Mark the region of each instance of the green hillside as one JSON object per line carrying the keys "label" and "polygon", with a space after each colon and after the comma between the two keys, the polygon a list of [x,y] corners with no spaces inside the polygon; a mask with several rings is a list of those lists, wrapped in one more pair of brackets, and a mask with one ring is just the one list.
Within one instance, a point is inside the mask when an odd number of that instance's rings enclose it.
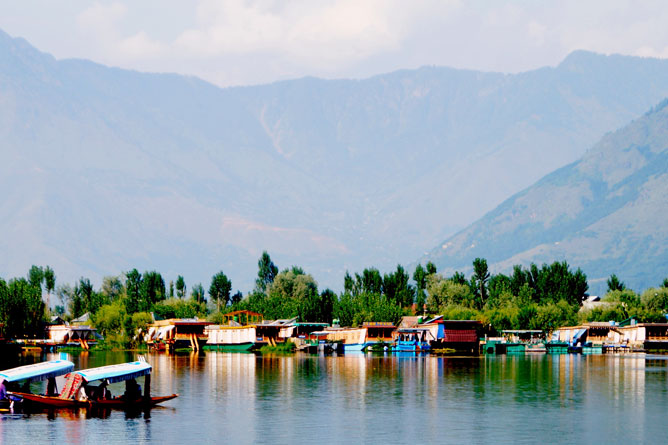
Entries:
{"label": "green hillside", "polygon": [[478,221],[432,250],[427,258],[446,271],[467,270],[474,257],[486,257],[495,271],[507,271],[514,264],[540,263],[565,260],[571,265],[582,268],[588,275],[592,292],[600,292],[606,279],[614,272],[631,287],[639,289],[659,284],[668,274],[668,146],[668,100],[664,100],[645,115],[617,131],[606,135],[578,161],[549,174],[532,186],[510,198]]}

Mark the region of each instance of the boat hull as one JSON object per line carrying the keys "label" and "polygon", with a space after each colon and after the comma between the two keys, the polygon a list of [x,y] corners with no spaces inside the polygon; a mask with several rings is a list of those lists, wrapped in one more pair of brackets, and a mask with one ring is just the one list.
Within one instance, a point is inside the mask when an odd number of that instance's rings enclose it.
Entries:
{"label": "boat hull", "polygon": [[70,399],[64,399],[57,397],[39,395],[23,393],[13,393],[23,398],[24,402],[28,402],[31,406],[35,406],[49,408],[79,408],[83,407],[100,408],[117,408],[121,409],[132,408],[139,408],[151,406],[176,398],[179,394],[174,394],[166,396],[159,396],[146,399],[142,397],[133,401],[129,401],[121,398],[116,398],[107,400],[85,401],[81,401]]}

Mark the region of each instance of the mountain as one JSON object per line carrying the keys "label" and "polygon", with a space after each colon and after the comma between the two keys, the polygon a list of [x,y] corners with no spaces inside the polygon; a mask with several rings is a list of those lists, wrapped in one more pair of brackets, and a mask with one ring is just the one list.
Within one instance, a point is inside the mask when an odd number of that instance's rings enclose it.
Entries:
{"label": "mountain", "polygon": [[237,289],[251,289],[260,253],[266,249],[281,268],[296,264],[313,274],[322,287],[340,288],[345,270],[357,271],[372,265],[386,270],[419,257],[430,248],[551,171],[577,159],[604,133],[617,128],[668,95],[668,61],[574,52],[558,66],[514,75],[431,67],[396,72],[359,80],[327,80],[306,78],[260,86],[222,89],[192,77],[137,72],[105,67],[86,60],[58,60],[0,31],[0,251],[0,277],[23,276],[32,264],[53,266],[60,282],[71,282],[83,275],[98,282],[102,276],[132,269],[160,271],[168,281],[181,273],[189,286],[200,281],[206,286],[214,273],[224,269]]}
{"label": "mountain", "polygon": [[487,257],[492,270],[507,271],[515,264],[541,263],[566,260],[570,265],[581,267],[588,276],[592,292],[605,292],[607,278],[614,272],[631,288],[641,291],[650,286],[658,286],[668,274],[668,128],[668,98],[647,113],[616,132],[607,134],[579,160],[544,177],[532,186],[513,196],[479,220],[431,251],[427,258],[446,271],[468,268],[475,257]]}

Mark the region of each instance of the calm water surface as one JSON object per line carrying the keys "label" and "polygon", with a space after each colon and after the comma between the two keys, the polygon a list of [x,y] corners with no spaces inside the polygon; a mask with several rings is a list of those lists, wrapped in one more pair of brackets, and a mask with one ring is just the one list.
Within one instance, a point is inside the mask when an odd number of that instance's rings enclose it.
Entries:
{"label": "calm water surface", "polygon": [[[301,355],[273,356],[233,353],[208,352],[182,355],[149,354],[146,359],[153,365],[152,394],[157,395],[180,393],[180,397],[146,413],[130,414],[115,410],[104,417],[92,417],[85,410],[0,417],[0,443],[5,443],[192,443],[269,443],[274,444],[315,443],[612,443],[668,443],[668,357],[637,355],[549,355],[457,357],[351,355],[335,357]],[[100,352],[71,355],[77,369],[134,360],[135,354]],[[115,395],[123,392],[123,384],[110,385]],[[23,362],[40,361],[40,357],[25,356]],[[58,358],[52,353],[42,359]]]}

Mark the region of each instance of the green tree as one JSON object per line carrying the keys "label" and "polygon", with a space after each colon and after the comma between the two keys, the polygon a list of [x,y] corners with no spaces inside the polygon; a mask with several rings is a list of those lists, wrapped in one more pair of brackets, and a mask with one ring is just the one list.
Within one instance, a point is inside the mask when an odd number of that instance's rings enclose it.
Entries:
{"label": "green tree", "polygon": [[55,288],[56,278],[55,274],[53,270],[49,265],[44,268],[44,277],[45,289],[47,293],[46,307],[48,311],[50,308],[50,298]]}
{"label": "green tree", "polygon": [[243,295],[238,289],[237,291],[231,298],[232,305],[240,303],[243,299]]}
{"label": "green tree", "polygon": [[87,312],[94,314],[100,307],[108,302],[102,294],[95,292],[89,279],[81,277],[78,284],[74,287],[74,293],[78,305],[77,309],[78,315],[74,315],[74,317],[78,317]]}
{"label": "green tree", "polygon": [[105,337],[110,334],[123,332],[123,323],[127,314],[126,313],[125,308],[120,301],[115,301],[115,302],[101,306],[98,311],[94,314],[93,319],[94,324],[98,332]]}
{"label": "green tree", "polygon": [[392,273],[383,275],[381,291],[390,301],[394,301],[402,307],[409,307],[413,304],[415,297],[415,290],[413,286],[409,284],[409,276],[401,265],[397,265],[397,269]]}
{"label": "green tree", "polygon": [[12,279],[7,283],[0,278],[0,323],[4,324],[4,331],[6,336],[10,338],[20,338],[42,336],[41,323],[44,319],[44,303],[42,300],[41,288],[39,284],[34,285],[24,278]]}
{"label": "green tree", "polygon": [[191,298],[197,302],[200,303],[205,302],[205,292],[203,287],[199,282],[192,287],[191,294]]}
{"label": "green tree", "polygon": [[430,261],[428,261],[425,267],[428,276],[429,275],[435,274],[437,273],[437,269],[435,265]]}
{"label": "green tree", "polygon": [[126,281],[125,285],[126,289],[126,310],[129,315],[139,311],[141,306],[142,277],[136,268],[126,273]]}
{"label": "green tree", "polygon": [[265,293],[267,288],[273,281],[278,273],[278,269],[271,259],[269,255],[266,251],[263,251],[262,255],[258,262],[258,276],[256,280],[256,289],[257,289]]}
{"label": "green tree", "polygon": [[616,274],[612,274],[608,280],[607,279],[608,292],[615,291],[620,291],[625,289],[625,284],[619,280]]}
{"label": "green tree", "polygon": [[29,269],[28,276],[28,281],[30,285],[34,287],[38,287],[41,292],[42,288],[42,283],[44,279],[44,272],[42,268],[34,265]]}
{"label": "green tree", "polygon": [[413,279],[416,283],[416,302],[418,310],[422,310],[423,306],[426,302],[426,296],[425,292],[427,284],[427,275],[426,271],[421,264],[418,264],[415,269],[413,275]]}
{"label": "green tree", "polygon": [[450,279],[450,280],[457,284],[466,285],[468,285],[468,282],[465,276],[462,272],[457,271],[456,270]]}
{"label": "green tree", "polygon": [[487,298],[487,282],[490,276],[488,269],[487,261],[482,258],[474,258],[473,265],[474,272],[472,278],[472,282],[476,287],[476,294],[479,307],[482,308],[486,302]]}
{"label": "green tree", "polygon": [[[63,309],[72,307],[72,304],[71,304],[74,292],[72,287],[68,284],[63,284],[58,286],[55,293]],[[71,310],[69,314],[72,314]]]}
{"label": "green tree", "polygon": [[221,304],[226,307],[230,300],[230,294],[232,287],[232,283],[224,273],[221,271],[213,276],[209,290],[209,294],[212,300],[216,302],[218,312],[220,312]]}
{"label": "green tree", "polygon": [[162,301],[166,299],[165,284],[164,280],[161,275],[161,274],[156,271],[146,271],[143,275],[140,288],[139,310],[145,312],[150,311],[153,305],[158,302]]}
{"label": "green tree", "polygon": [[177,296],[182,299],[185,298],[186,293],[187,295],[187,290],[185,281],[182,275],[177,276],[176,285]]}
{"label": "green tree", "polygon": [[125,295],[125,287],[121,276],[105,276],[102,281],[102,285],[100,291],[107,301],[112,302],[123,299]]}
{"label": "green tree", "polygon": [[450,279],[446,279],[440,274],[434,274],[427,277],[427,285],[428,297],[427,304],[430,312],[435,313],[444,313],[449,306],[474,307],[474,297],[470,287],[466,284],[457,283]]}

